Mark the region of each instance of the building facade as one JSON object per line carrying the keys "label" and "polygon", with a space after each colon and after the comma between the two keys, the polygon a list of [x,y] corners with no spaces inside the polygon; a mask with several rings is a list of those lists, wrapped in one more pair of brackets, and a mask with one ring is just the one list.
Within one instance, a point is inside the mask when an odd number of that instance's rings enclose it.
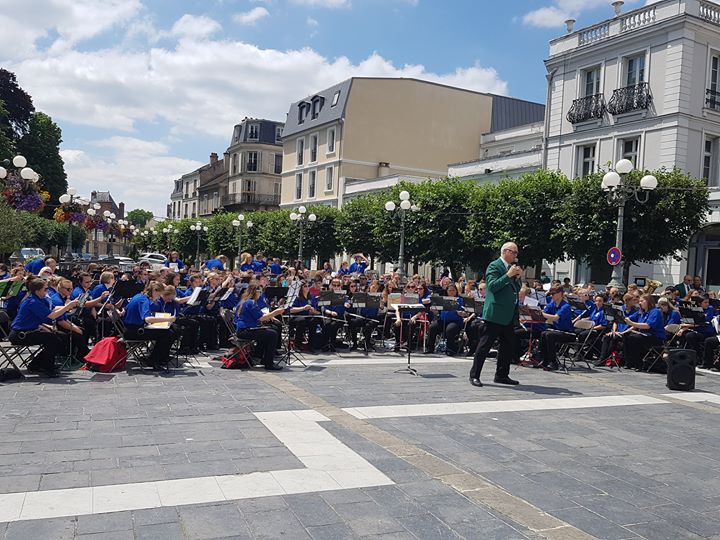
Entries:
{"label": "building facade", "polygon": [[[85,245],[85,252],[95,256],[110,254],[111,250],[116,255],[126,254],[128,250],[128,246],[122,239],[118,240],[108,235],[103,230],[94,230],[88,233]],[[116,202],[109,191],[92,191],[90,199],[90,207],[94,207],[95,204],[99,204],[100,208],[96,210],[96,216],[103,216],[105,211],[115,214],[115,221],[125,218],[125,206],[124,202],[116,203]]]}
{"label": "building facade", "polygon": [[174,187],[171,197],[171,213],[168,217],[175,220],[198,217],[198,190],[200,182],[200,174],[202,167],[184,175],[180,179],[175,180]]}
{"label": "building facade", "polygon": [[[542,167],[561,171],[571,178],[609,167],[622,158],[630,159],[638,169],[679,168],[693,177],[707,179],[709,187],[718,187],[720,181],[720,5],[700,0],[661,0],[650,5],[625,13],[620,12],[622,3],[617,3],[614,17],[593,26],[575,31],[570,20],[567,35],[551,41],[549,58],[545,62],[548,73],[548,99],[546,115],[546,142],[543,150]],[[631,268],[630,279],[654,278],[666,284],[678,283],[684,273],[703,275],[709,288],[720,288],[720,201],[714,192],[711,197],[710,225],[696,236],[680,262],[672,258]],[[577,270],[576,281],[585,281],[594,277],[592,270],[581,266]]]}
{"label": "building facade", "polygon": [[447,176],[447,164],[475,158],[479,153],[481,133],[508,128],[541,119],[543,105],[446,86],[416,79],[352,78],[292,104],[289,111],[283,135],[282,207],[313,204],[342,206],[346,183],[400,176],[435,178]]}

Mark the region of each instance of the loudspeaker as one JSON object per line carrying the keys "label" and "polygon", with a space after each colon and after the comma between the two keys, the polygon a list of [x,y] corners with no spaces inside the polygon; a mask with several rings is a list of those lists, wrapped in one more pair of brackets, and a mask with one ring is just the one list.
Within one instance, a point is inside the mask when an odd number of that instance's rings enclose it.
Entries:
{"label": "loudspeaker", "polygon": [[671,390],[680,390],[687,391],[694,390],[695,386],[695,375],[696,351],[691,349],[671,349],[666,353],[667,369],[667,388]]}

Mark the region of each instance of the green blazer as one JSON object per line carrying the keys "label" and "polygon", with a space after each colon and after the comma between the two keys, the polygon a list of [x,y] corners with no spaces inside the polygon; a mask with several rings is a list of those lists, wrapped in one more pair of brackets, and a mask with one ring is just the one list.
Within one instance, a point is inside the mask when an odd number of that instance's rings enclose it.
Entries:
{"label": "green blazer", "polygon": [[518,293],[520,289],[521,283],[520,279],[516,278],[511,279],[507,277],[507,272],[504,261],[499,258],[490,263],[485,273],[486,287],[486,295],[483,313],[483,319],[500,325],[507,325],[511,324],[517,315],[518,305]]}

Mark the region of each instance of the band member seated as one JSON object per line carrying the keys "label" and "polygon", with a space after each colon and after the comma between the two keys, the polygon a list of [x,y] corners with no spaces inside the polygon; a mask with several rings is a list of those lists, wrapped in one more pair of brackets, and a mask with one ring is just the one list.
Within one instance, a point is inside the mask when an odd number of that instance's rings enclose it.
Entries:
{"label": "band member seated", "polygon": [[[78,316],[73,313],[64,314],[55,320],[59,336],[62,337],[62,353],[73,358],[79,362],[83,362],[85,357],[89,353],[88,341]],[[54,308],[64,306],[70,299],[70,295],[73,289],[71,280],[64,278],[58,278],[54,293],[49,294],[49,297],[52,302]]]}
{"label": "band member seated", "polygon": [[705,341],[710,337],[715,337],[716,333],[712,321],[715,315],[715,309],[710,305],[709,296],[703,296],[699,306],[703,309],[705,320],[705,325],[697,326],[683,324],[680,332],[680,336],[687,348],[690,348],[696,351],[698,359],[703,358]]}
{"label": "band member seated", "polygon": [[428,337],[424,353],[429,354],[435,352],[435,343],[438,335],[442,334],[446,339],[446,354],[450,356],[457,355],[459,348],[459,342],[458,338],[463,329],[465,321],[464,303],[463,298],[458,296],[457,286],[451,282],[447,288],[447,297],[458,297],[459,310],[455,311],[451,310],[444,310],[440,311],[438,317],[429,325]]}
{"label": "band member seated", "polygon": [[150,282],[146,287],[144,291],[133,296],[126,307],[124,315],[125,331],[124,337],[129,340],[150,341],[154,342],[149,359],[155,371],[168,364],[171,346],[175,339],[175,334],[171,328],[150,328],[146,325],[164,322],[174,323],[176,319],[172,316],[167,318],[154,316],[152,311],[151,304],[159,300],[164,290],[162,283]]}
{"label": "band member seated", "polygon": [[[354,314],[359,316],[350,316],[348,320],[349,331],[352,344],[351,350],[358,349],[358,331],[362,330],[364,341],[365,352],[374,351],[375,349],[373,345],[372,338],[373,333],[379,325],[379,308],[348,308],[348,313]],[[378,282],[374,281],[368,287],[367,293],[377,293],[379,288]],[[352,282],[349,287],[349,292],[351,297],[358,290],[359,284]]]}
{"label": "band member seated", "polygon": [[[665,326],[673,324],[681,325],[681,317],[679,311],[673,308],[671,302],[668,298],[664,297],[660,297],[657,301],[657,306],[661,311],[663,315],[663,321]],[[672,336],[666,334],[666,339],[668,339]]]}
{"label": "band member seated", "polygon": [[[543,354],[540,346],[542,335],[547,329],[547,324],[543,323],[534,323],[530,321],[520,322],[518,319],[514,331],[516,336],[519,341],[519,347],[517,347],[516,356],[511,362],[515,364],[519,364],[522,356],[525,352],[530,352],[530,360],[536,363],[542,363]],[[533,290],[526,286],[522,286],[518,294],[518,306],[526,305],[525,298],[535,298],[532,296]],[[532,346],[532,350],[528,350]]]}
{"label": "band member seated", "polygon": [[178,298],[176,288],[172,285],[165,285],[164,289],[161,296],[157,301],[153,302],[151,308],[154,313],[167,313],[174,317],[173,330],[182,337],[181,338],[179,354],[195,354],[199,352],[197,348],[197,341],[199,329],[199,321],[182,315],[184,304],[190,296]]}
{"label": "band member seated", "polygon": [[590,309],[588,319],[593,322],[593,327],[589,329],[578,332],[578,341],[590,344],[592,348],[593,355],[599,357],[601,350],[601,341],[597,338],[606,332],[608,327],[608,322],[605,315],[604,304],[604,297],[600,294],[596,294],[593,299],[594,303]]}
{"label": "band member seated", "polygon": [[304,346],[312,349],[315,344],[314,340],[315,330],[321,319],[317,317],[320,313],[317,307],[317,301],[309,292],[309,285],[303,281],[297,297],[294,301],[290,309],[291,318],[290,323],[291,332],[296,347],[300,348]]}
{"label": "band member seated", "polygon": [[[622,342],[624,335],[632,330],[629,324],[625,323],[614,322],[611,329],[605,333],[602,339],[601,351],[595,366],[605,365],[614,351],[622,350]],[[626,293],[623,298],[622,310],[625,318],[630,318],[633,320],[639,320],[640,311],[636,304],[637,302],[636,297],[632,294]]]}
{"label": "band member seated", "polygon": [[71,301],[63,306],[52,307],[47,298],[48,287],[44,280],[38,279],[31,279],[26,283],[27,295],[20,303],[17,315],[11,325],[9,340],[13,345],[40,345],[41,349],[36,353],[28,365],[28,371],[39,373],[49,377],[59,377],[55,364],[55,357],[61,345],[60,340],[56,333],[46,324],[48,320],[55,320],[77,306],[77,301]]}
{"label": "band member seated", "polygon": [[243,295],[235,320],[237,334],[239,338],[254,341],[257,346],[256,350],[262,357],[265,370],[281,370],[282,366],[274,363],[276,335],[274,330],[260,324],[284,313],[284,308],[280,307],[267,313],[263,313],[263,309],[257,303],[261,293],[258,283],[251,283]]}
{"label": "band member seated", "polygon": [[634,368],[639,371],[643,368],[642,361],[650,348],[662,345],[666,335],[662,312],[655,305],[655,301],[652,295],[646,294],[640,297],[640,314],[637,320],[626,319],[633,331],[626,334],[623,339],[623,357],[625,365],[629,368]]}
{"label": "band member seated", "polygon": [[[417,335],[417,321],[421,314],[424,313],[424,309],[406,308],[401,309],[396,309],[395,314],[395,322],[393,328],[395,342],[394,351],[399,352],[402,339],[403,337],[407,343],[408,348],[414,348]],[[411,282],[406,285],[405,292],[408,294],[416,294],[416,285]]]}
{"label": "band member seated", "polygon": [[551,300],[544,309],[544,316],[546,320],[553,324],[551,328],[542,333],[543,360],[542,367],[549,370],[557,370],[559,367],[557,361],[557,350],[559,344],[575,341],[577,337],[574,332],[571,306],[564,299],[564,292],[562,287],[555,287],[549,291]]}
{"label": "band member seated", "polygon": [[[336,343],[338,331],[345,325],[345,304],[337,306],[331,306],[324,308],[323,313],[327,318],[324,323],[323,331],[328,349],[332,350],[337,347],[346,347],[346,345],[341,343]],[[330,290],[336,293],[344,293],[342,286],[342,282],[336,278],[331,281]]]}

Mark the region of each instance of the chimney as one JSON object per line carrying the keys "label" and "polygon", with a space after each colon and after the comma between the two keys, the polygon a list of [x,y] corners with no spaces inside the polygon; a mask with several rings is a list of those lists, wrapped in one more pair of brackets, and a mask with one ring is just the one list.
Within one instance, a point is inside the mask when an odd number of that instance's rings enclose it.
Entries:
{"label": "chimney", "polygon": [[380,177],[389,176],[390,172],[390,166],[389,162],[379,162],[378,165],[378,177]]}
{"label": "chimney", "polygon": [[624,1],[622,0],[618,0],[611,3],[612,7],[613,5],[615,15],[616,17],[620,15],[623,4],[624,6]]}
{"label": "chimney", "polygon": [[565,22],[567,30],[567,33],[572,33],[573,31],[574,25],[576,21],[575,19],[569,19],[565,21]]}
{"label": "chimney", "polygon": [[124,219],[124,214],[125,206],[124,202],[120,202],[118,205],[119,218],[122,219]]}
{"label": "chimney", "polygon": [[217,164],[218,160],[218,154],[214,152],[210,154],[210,165],[214,165]]}

